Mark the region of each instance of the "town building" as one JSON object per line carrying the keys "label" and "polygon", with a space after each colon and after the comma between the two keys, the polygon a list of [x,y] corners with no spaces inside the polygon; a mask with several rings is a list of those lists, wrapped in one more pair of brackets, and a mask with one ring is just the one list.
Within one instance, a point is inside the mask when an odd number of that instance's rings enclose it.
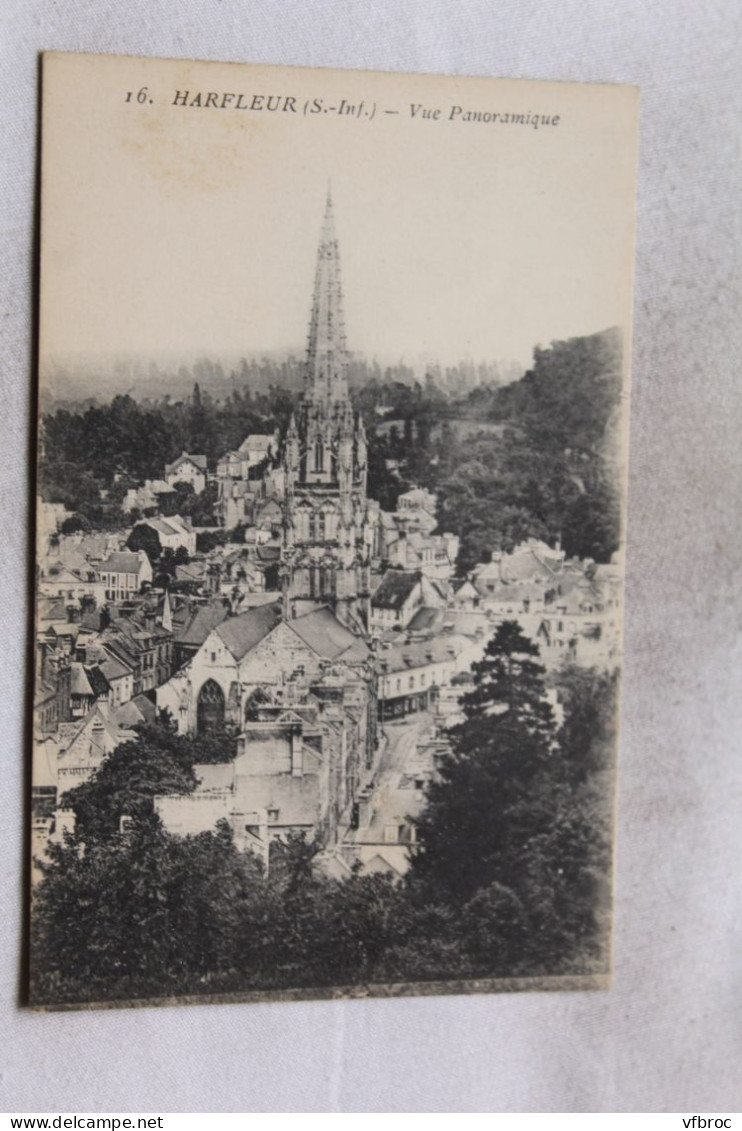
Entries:
{"label": "town building", "polygon": [[165,467],[164,481],[173,489],[177,483],[185,483],[191,485],[195,494],[200,494],[205,490],[207,479],[207,456],[198,454],[193,455],[183,451],[177,459]]}
{"label": "town building", "polygon": [[377,634],[391,630],[404,630],[418,611],[424,605],[432,608],[445,606],[445,598],[437,585],[433,582],[420,570],[389,569],[383,576],[372,596],[369,620],[369,628],[372,633]]}
{"label": "town building", "polygon": [[486,641],[474,642],[465,637],[448,633],[420,640],[403,639],[394,643],[382,643],[378,652],[378,713],[381,722],[413,713],[435,709],[440,689],[450,687],[455,675],[463,670],[468,670],[472,662],[481,658]]}
{"label": "town building", "polygon": [[148,556],[142,549],[138,551],[117,551],[110,554],[100,562],[99,575],[108,601],[124,601],[130,599],[146,585],[151,584],[153,579],[153,572]]}
{"label": "town building", "polygon": [[158,537],[161,550],[169,549],[173,551],[183,549],[190,555],[195,554],[196,550],[197,535],[191,524],[190,519],[175,515],[170,515],[166,518],[162,517],[151,517],[136,523],[133,528],[133,533],[149,530]]}
{"label": "town building", "polygon": [[166,512],[172,508],[174,503],[177,499],[177,493],[171,485],[164,480],[146,480],[141,486],[127,490],[121,506],[125,514],[136,510],[144,514],[149,513]]}

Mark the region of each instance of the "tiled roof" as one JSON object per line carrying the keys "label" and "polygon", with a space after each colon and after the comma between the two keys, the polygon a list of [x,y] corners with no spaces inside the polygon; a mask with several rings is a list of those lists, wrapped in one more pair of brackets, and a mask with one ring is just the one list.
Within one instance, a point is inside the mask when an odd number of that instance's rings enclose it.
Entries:
{"label": "tiled roof", "polygon": [[200,646],[212,631],[220,625],[227,617],[228,611],[222,603],[215,605],[208,605],[197,608],[181,630],[175,633],[175,639],[176,643],[189,646]]}
{"label": "tiled roof", "polygon": [[387,663],[389,672],[404,671],[444,661],[452,661],[461,649],[462,642],[459,637],[452,635],[420,642],[400,643],[379,652],[379,659],[382,664]]}
{"label": "tiled roof", "polygon": [[413,633],[428,631],[433,631],[440,627],[445,617],[445,610],[440,608],[434,608],[423,606],[417,610],[408,626],[408,630]]}
{"label": "tiled roof", "polygon": [[216,631],[234,658],[239,661],[261,641],[279,622],[281,618],[277,607],[272,605],[264,605],[237,616],[229,618],[217,627]]}
{"label": "tiled roof", "polygon": [[342,656],[348,659],[364,659],[368,654],[366,643],[344,626],[329,608],[322,607],[289,622],[290,627],[319,656],[326,659],[333,660]]}
{"label": "tiled roof", "polygon": [[87,696],[93,694],[93,690],[90,684],[86,671],[81,663],[72,663],[70,671],[70,691],[72,695],[78,695]]}
{"label": "tiled roof", "polygon": [[133,573],[138,574],[141,563],[137,554],[133,552],[117,551],[112,553],[105,559],[101,563],[99,568],[103,571],[119,573]]}
{"label": "tiled roof", "polygon": [[421,579],[420,571],[409,571],[390,569],[385,573],[379,586],[372,597],[372,605],[378,608],[400,610]]}
{"label": "tiled roof", "polygon": [[175,471],[185,462],[190,462],[202,471],[206,471],[207,467],[207,457],[204,455],[193,455],[183,451],[179,457],[170,464],[167,464],[165,470],[166,475],[171,474]]}
{"label": "tiled roof", "polygon": [[132,669],[118,658],[110,654],[103,662],[99,664],[100,669],[109,684],[113,681],[127,676],[132,674]]}
{"label": "tiled roof", "polygon": [[275,436],[272,434],[250,434],[243,442],[240,446],[239,451],[241,453],[249,450],[268,451],[269,447],[275,446]]}
{"label": "tiled roof", "polygon": [[114,716],[114,721],[118,726],[127,727],[132,727],[143,722],[154,723],[156,718],[156,709],[153,703],[145,695],[140,694],[116,709]]}

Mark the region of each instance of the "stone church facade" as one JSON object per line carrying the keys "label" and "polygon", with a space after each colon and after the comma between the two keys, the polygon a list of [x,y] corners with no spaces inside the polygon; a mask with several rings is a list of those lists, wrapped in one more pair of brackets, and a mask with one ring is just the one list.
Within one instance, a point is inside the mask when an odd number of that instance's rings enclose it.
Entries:
{"label": "stone church facade", "polygon": [[335,230],[332,199],[328,196],[318,252],[307,353],[305,387],[298,415],[292,417],[285,441],[283,461],[285,476],[284,527],[281,578],[286,614],[290,618],[327,604],[343,623],[359,632],[367,629],[374,560],[378,549],[379,507],[367,498],[367,447],[363,424],[353,412],[348,389],[348,358],[344,326],[339,251]]}

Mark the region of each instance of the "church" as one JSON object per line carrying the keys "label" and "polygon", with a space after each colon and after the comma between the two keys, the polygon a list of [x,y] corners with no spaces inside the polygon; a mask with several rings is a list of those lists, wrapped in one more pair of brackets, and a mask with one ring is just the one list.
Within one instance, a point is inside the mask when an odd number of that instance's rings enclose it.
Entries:
{"label": "church", "polygon": [[348,355],[345,337],[340,262],[331,195],[329,191],[318,251],[307,352],[304,391],[298,413],[292,417],[284,445],[283,464],[285,486],[281,575],[285,615],[288,620],[327,604],[344,624],[359,633],[367,630],[373,573],[379,572],[379,505],[367,498],[367,446],[363,423],[353,412],[348,389]]}

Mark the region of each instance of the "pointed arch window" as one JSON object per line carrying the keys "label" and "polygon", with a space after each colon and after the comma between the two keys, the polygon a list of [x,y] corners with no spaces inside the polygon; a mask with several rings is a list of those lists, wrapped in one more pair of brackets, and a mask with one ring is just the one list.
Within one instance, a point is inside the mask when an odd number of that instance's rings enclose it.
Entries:
{"label": "pointed arch window", "polygon": [[317,437],[314,449],[314,468],[315,472],[324,472],[324,462],[325,458],[324,443],[321,437]]}
{"label": "pointed arch window", "polygon": [[205,733],[215,730],[223,729],[225,721],[225,697],[219,685],[214,680],[210,679],[204,683],[198,696],[197,717],[197,727],[199,733]]}

